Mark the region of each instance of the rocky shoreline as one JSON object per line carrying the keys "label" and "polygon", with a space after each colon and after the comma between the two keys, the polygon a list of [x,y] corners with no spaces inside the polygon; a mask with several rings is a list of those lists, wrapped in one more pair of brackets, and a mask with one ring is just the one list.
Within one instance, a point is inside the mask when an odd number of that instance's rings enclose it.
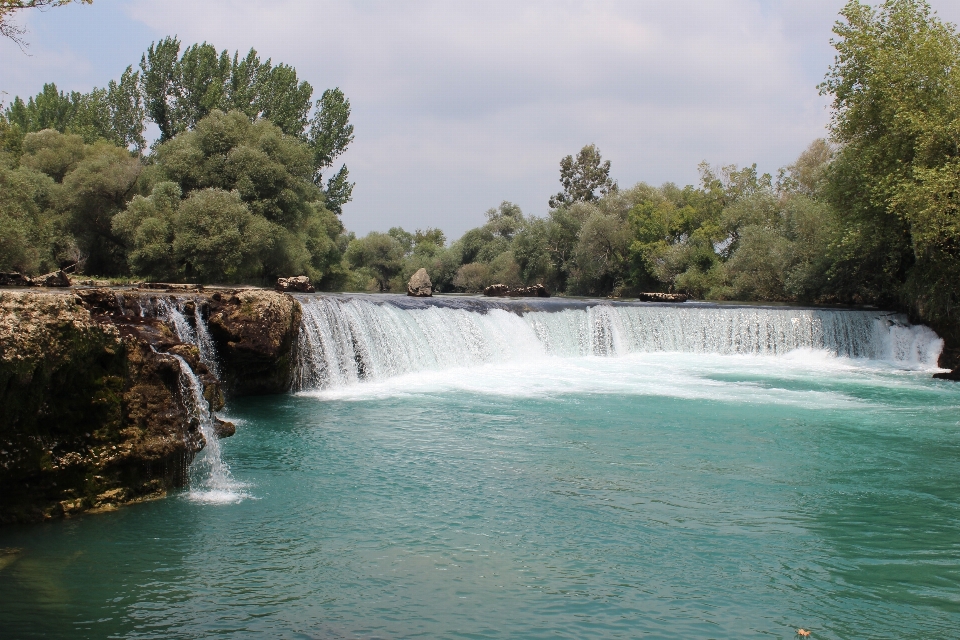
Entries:
{"label": "rocky shoreline", "polygon": [[[121,504],[154,498],[186,483],[188,466],[205,444],[196,412],[183,388],[184,362],[200,382],[210,410],[222,409],[225,390],[235,395],[282,393],[290,387],[292,347],[299,324],[299,305],[288,295],[266,290],[219,290],[208,292],[82,289],[0,291],[0,462],[0,524],[42,520],[84,512],[112,510]],[[157,308],[157,304],[181,305],[189,312],[199,304],[216,345],[223,382],[202,361],[198,346],[183,342],[165,321],[143,310]],[[220,422],[214,426],[221,437],[233,434],[232,424]]]}

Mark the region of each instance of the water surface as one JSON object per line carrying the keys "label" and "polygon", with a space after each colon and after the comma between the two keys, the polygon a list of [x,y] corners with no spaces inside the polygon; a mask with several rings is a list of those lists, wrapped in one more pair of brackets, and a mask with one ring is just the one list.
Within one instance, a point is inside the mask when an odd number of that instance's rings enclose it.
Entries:
{"label": "water surface", "polygon": [[419,371],[294,395],[237,400],[227,409],[238,424],[237,436],[220,443],[235,482],[224,495],[190,491],[114,513],[0,531],[0,547],[20,549],[0,559],[0,618],[3,638],[124,637],[429,638],[792,638],[798,625],[813,630],[813,638],[956,638],[960,614],[960,398],[957,385],[888,363],[838,358],[822,351],[803,349],[767,356],[637,352],[619,357],[546,357]]}

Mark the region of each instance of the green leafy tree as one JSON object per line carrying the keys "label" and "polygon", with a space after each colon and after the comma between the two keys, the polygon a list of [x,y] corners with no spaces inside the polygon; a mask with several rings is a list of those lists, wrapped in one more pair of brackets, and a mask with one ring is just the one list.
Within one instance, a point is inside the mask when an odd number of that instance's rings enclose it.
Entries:
{"label": "green leafy tree", "polygon": [[58,264],[58,249],[63,250],[70,241],[65,242],[53,204],[56,198],[57,186],[50,177],[25,167],[13,168],[0,165],[0,271],[13,271],[29,274],[53,270]]}
{"label": "green leafy tree", "polygon": [[218,53],[212,45],[205,43],[188,47],[181,56],[181,43],[175,36],[151,44],[141,60],[141,86],[147,115],[160,129],[159,145],[192,128],[215,110],[241,112],[250,120],[268,119],[285,134],[301,138],[312,151],[313,182],[325,192],[327,209],[340,214],[344,205],[351,200],[354,184],[349,181],[349,171],[345,165],[327,178],[327,171],[353,140],[354,128],[350,122],[350,102],[338,88],[326,90],[315,104],[311,102],[313,89],[309,83],[300,81],[294,68],[283,64],[273,65],[271,59],[262,62],[253,48],[242,59],[236,51],[231,59],[226,50]]}
{"label": "green leafy tree", "polygon": [[193,191],[180,205],[173,219],[174,234],[171,251],[175,260],[182,264],[185,277],[190,280],[197,279],[204,282],[237,282],[258,276],[262,271],[262,262],[274,239],[273,230],[267,220],[252,213],[236,193],[213,188]]}
{"label": "green leafy tree", "polygon": [[888,303],[900,301],[945,333],[960,335],[955,316],[960,288],[960,239],[955,185],[960,181],[960,40],[953,26],[938,19],[927,3],[917,0],[890,0],[875,8],[855,1],[846,4],[834,29],[837,56],[820,90],[833,98],[832,135],[841,146],[829,171],[827,195],[842,214],[840,236],[835,249],[837,259],[830,278],[840,299]]}
{"label": "green leafy tree", "polygon": [[161,168],[165,177],[179,184],[185,194],[197,189],[215,188],[227,191],[235,191],[252,212],[289,229],[295,229],[311,214],[309,203],[322,200],[322,194],[312,181],[312,159],[309,147],[297,137],[285,135],[277,126],[266,120],[250,121],[243,113],[214,111],[198,124],[194,130],[184,132],[156,149],[151,160]]}
{"label": "green leafy tree", "polygon": [[62,228],[71,234],[75,241],[74,259],[85,263],[88,272],[106,275],[118,275],[126,272],[126,260],[124,246],[112,232],[112,217],[133,197],[142,168],[140,161],[128,151],[103,141],[87,146],[78,135],[62,134],[52,129],[28,134],[23,139],[23,154],[20,160],[21,166],[49,176],[58,184],[51,206],[57,211]]}
{"label": "green leafy tree", "polygon": [[571,154],[563,158],[560,163],[560,181],[563,187],[561,192],[550,198],[549,205],[553,210],[576,202],[589,202],[594,201],[606,194],[617,190],[617,185],[609,176],[611,164],[609,160],[603,161],[599,150],[593,144],[582,147],[575,160]]}
{"label": "green leafy tree", "polygon": [[5,119],[17,128],[21,134],[51,129],[64,133],[79,134],[88,144],[102,139],[122,147],[130,147],[139,152],[145,147],[144,130],[144,112],[138,88],[139,80],[137,73],[129,66],[122,75],[120,81],[111,81],[105,89],[95,88],[87,95],[76,92],[68,94],[58,90],[55,84],[45,84],[39,94],[24,101],[17,96],[5,111]]}
{"label": "green leafy tree", "polygon": [[344,257],[353,268],[369,270],[379,291],[390,291],[390,281],[403,269],[404,247],[394,236],[385,233],[371,232],[366,237],[351,240]]}

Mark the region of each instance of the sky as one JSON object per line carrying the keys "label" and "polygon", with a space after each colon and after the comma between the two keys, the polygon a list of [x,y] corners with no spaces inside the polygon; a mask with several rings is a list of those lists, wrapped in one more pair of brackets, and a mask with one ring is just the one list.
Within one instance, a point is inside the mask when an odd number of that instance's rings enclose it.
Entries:
{"label": "sky", "polygon": [[[505,200],[518,204],[527,215],[547,215],[549,197],[559,190],[559,159],[596,143],[621,188],[638,182],[696,184],[698,163],[750,165],[771,173],[793,161],[814,139],[828,135],[829,103],[817,89],[834,57],[830,33],[844,0],[525,0],[472,2],[381,0],[330,1],[326,0],[95,0],[93,4],[24,13],[19,23],[28,29],[26,51],[0,38],[0,100],[37,94],[45,82],[55,82],[61,90],[87,91],[119,77],[127,65],[136,65],[151,42],[176,34],[185,45],[205,41],[221,49],[248,51],[294,66],[319,96],[325,88],[340,87],[351,101],[355,140],[343,158],[357,187],[341,218],[347,228],[361,234],[400,225],[409,230],[440,227],[450,240],[485,221],[484,212]],[[960,2],[932,0],[942,19],[960,23]]]}

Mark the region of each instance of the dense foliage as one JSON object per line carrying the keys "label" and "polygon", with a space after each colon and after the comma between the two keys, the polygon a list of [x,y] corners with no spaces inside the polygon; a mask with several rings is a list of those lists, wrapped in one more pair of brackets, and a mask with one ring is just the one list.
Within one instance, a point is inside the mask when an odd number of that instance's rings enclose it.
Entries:
{"label": "dense foliage", "polygon": [[[546,217],[527,216],[509,201],[487,211],[487,222],[449,244],[441,231],[392,229],[358,238],[344,232],[337,215],[352,190],[345,167],[324,182],[321,178],[354,137],[348,100],[336,89],[312,103],[312,88],[289,66],[260,60],[254,50],[242,58],[202,43],[185,49],[172,37],[155,44],[118,81],[86,94],[62,94],[51,84],[29,100],[15,99],[0,120],[0,269],[38,272],[70,259],[86,259],[86,272],[172,279],[261,282],[278,275],[308,274],[323,287],[400,292],[411,274],[424,267],[440,291],[476,292],[493,283],[513,285],[542,283],[555,293],[574,295],[628,295],[641,291],[685,292],[697,298],[874,304],[906,309],[952,339],[960,339],[956,314],[960,284],[960,36],[921,0],[890,0],[875,9],[856,1],[846,4],[835,27],[837,56],[820,89],[833,100],[832,140],[818,140],[775,177],[748,167],[701,165],[699,185],[619,188],[599,150],[591,144],[560,161],[561,192],[552,197]],[[147,156],[143,134],[147,122],[155,122],[161,134]]]}
{"label": "dense foliage", "polygon": [[[294,68],[260,61],[254,50],[242,59],[204,44],[189,47],[181,54],[178,40],[169,37],[150,46],[137,71],[129,66],[118,81],[86,94],[61,92],[50,83],[35,97],[14,99],[0,119],[0,231],[0,269],[33,273],[76,261],[84,272],[110,276],[132,275],[149,278],[260,282],[291,273],[305,273],[323,286],[342,286],[345,276],[341,257],[348,241],[337,216],[353,191],[345,165],[328,178],[324,174],[353,139],[349,102],[338,89],[326,90],[314,104],[310,84],[298,80]],[[161,135],[147,154],[144,132],[148,121],[157,124]]]}

